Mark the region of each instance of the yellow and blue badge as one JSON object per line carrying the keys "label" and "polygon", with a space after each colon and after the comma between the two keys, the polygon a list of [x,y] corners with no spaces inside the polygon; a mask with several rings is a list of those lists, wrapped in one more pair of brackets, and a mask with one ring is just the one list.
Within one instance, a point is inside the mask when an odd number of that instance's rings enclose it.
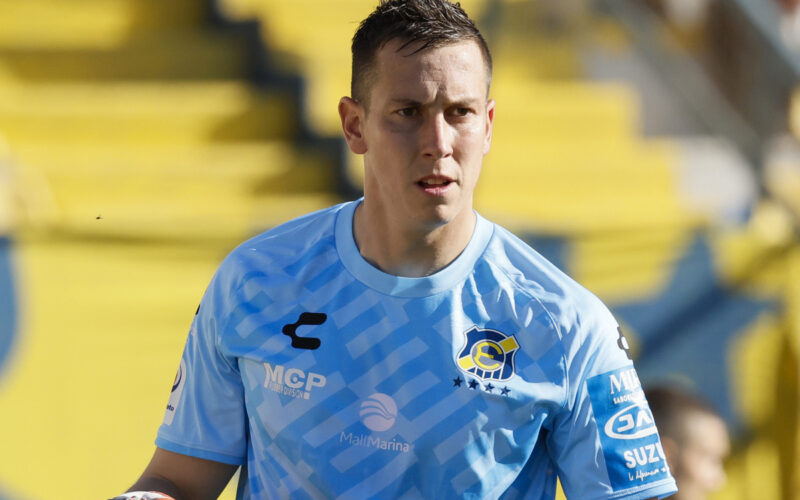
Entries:
{"label": "yellow and blue badge", "polygon": [[464,333],[465,342],[458,356],[457,362],[460,368],[471,375],[484,380],[509,380],[514,374],[514,354],[520,348],[513,335],[506,335],[498,331],[487,329],[482,329],[474,326]]}

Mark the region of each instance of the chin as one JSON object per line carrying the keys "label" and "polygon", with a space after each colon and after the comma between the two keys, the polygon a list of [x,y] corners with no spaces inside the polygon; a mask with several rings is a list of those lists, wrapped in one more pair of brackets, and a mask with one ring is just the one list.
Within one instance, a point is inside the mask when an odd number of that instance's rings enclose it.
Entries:
{"label": "chin", "polygon": [[460,208],[445,204],[439,204],[429,210],[426,210],[421,219],[433,229],[446,225],[456,220],[462,211]]}

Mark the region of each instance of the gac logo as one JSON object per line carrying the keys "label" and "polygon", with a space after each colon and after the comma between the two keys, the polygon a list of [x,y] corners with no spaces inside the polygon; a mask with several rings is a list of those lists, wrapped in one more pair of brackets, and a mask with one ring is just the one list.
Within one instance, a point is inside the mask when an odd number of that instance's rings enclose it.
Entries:
{"label": "gac logo", "polygon": [[606,435],[612,438],[629,440],[636,439],[655,434],[657,431],[652,415],[647,407],[634,404],[621,410],[612,416],[605,424],[604,429]]}

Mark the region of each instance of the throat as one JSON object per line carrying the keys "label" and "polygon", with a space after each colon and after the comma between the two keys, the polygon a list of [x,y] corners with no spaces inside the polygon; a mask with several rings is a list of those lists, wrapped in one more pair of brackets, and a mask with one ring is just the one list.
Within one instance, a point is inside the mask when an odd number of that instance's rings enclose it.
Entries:
{"label": "throat", "polygon": [[450,264],[463,252],[470,240],[475,227],[476,219],[474,212],[469,212],[470,218],[466,221],[452,221],[434,228],[414,229],[402,228],[390,221],[374,217],[362,203],[357,208],[354,218],[353,231],[356,244],[361,255],[370,264],[384,272],[395,276],[416,278],[432,275]]}

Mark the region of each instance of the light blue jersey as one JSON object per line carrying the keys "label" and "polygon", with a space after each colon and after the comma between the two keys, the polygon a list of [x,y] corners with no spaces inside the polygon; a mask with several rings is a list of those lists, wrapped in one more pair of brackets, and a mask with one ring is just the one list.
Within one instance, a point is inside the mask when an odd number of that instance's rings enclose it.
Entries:
{"label": "light blue jersey", "polygon": [[470,244],[453,263],[430,277],[405,279],[380,272],[361,257],[353,240],[352,221],[357,202],[353,201],[291,221],[242,244],[225,259],[212,281],[194,319],[156,445],[170,451],[242,466],[239,499],[365,499],[370,498],[401,499],[553,499],[558,475],[569,498],[581,499],[658,497],[677,491],[618,325],[602,303],[510,233],[479,216]]}

